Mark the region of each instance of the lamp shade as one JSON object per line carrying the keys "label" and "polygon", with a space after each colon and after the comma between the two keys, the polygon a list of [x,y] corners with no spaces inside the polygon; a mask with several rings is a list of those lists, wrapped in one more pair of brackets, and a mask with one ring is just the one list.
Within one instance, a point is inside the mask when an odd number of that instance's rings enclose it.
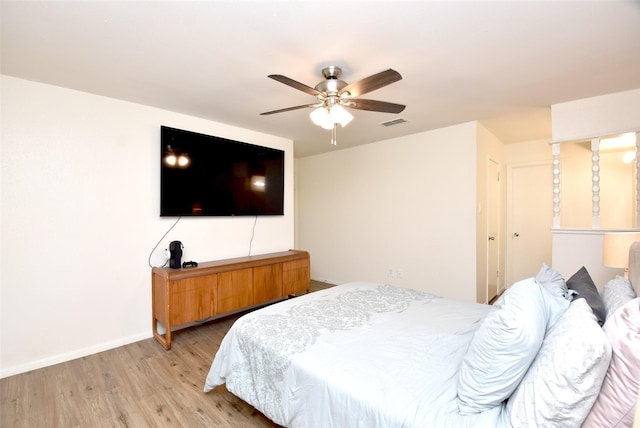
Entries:
{"label": "lamp shade", "polygon": [[335,124],[339,124],[343,127],[345,126],[353,120],[353,116],[339,104],[335,104],[329,108],[324,106],[318,108],[311,112],[310,115],[311,120],[317,125],[325,129],[330,130],[334,128]]}
{"label": "lamp shade", "polygon": [[353,117],[349,112],[340,105],[334,105],[331,109],[330,113],[334,123],[338,123],[343,127],[350,123]]}
{"label": "lamp shade", "polygon": [[640,240],[640,233],[636,232],[620,232],[616,233],[605,233],[603,237],[603,265],[614,268],[628,268],[629,256],[629,250],[632,243]]}
{"label": "lamp shade", "polygon": [[332,118],[328,110],[324,107],[319,107],[310,113],[310,117],[313,122],[317,125],[325,129],[329,130],[333,129],[334,123]]}

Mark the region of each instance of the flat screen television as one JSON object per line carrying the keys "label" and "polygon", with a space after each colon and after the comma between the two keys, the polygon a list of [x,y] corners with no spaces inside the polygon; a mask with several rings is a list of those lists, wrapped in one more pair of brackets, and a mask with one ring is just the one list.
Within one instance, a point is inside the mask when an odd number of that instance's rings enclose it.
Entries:
{"label": "flat screen television", "polygon": [[161,126],[161,139],[160,216],[247,216],[284,215],[284,151],[208,135]]}

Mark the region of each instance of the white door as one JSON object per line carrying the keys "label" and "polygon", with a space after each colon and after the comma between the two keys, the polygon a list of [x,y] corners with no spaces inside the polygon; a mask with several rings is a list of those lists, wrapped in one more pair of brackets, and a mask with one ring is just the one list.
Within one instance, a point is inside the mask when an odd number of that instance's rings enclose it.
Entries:
{"label": "white door", "polygon": [[553,180],[551,163],[538,163],[512,166],[508,167],[507,200],[507,286],[519,281],[536,275],[543,263],[551,266],[551,231],[553,216]]}
{"label": "white door", "polygon": [[489,158],[488,165],[487,190],[487,276],[487,302],[489,302],[498,295],[498,287],[500,276],[499,268],[500,252],[500,187],[499,164],[495,161]]}

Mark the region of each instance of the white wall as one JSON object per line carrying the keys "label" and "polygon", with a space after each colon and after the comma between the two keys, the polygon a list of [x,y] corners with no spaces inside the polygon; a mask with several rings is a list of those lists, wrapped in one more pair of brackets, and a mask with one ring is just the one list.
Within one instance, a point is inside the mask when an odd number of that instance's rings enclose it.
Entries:
{"label": "white wall", "polygon": [[640,119],[640,88],[633,90],[551,105],[552,121],[552,141],[557,142],[603,136],[637,130]]}
{"label": "white wall", "polygon": [[[464,124],[296,160],[297,229],[298,246],[311,252],[311,274],[314,279],[337,283],[361,280],[390,283],[469,301],[476,301],[476,121]],[[402,278],[388,276],[388,267],[402,272]]]}
{"label": "white wall", "polygon": [[[285,216],[258,218],[252,245],[252,255],[293,248],[293,145],[291,141],[184,115],[38,83],[2,76],[1,160],[0,365],[2,377],[89,354],[151,336],[151,276],[148,258],[155,245],[174,223],[176,218],[159,218],[159,188],[160,126],[165,125],[281,149],[285,150]],[[150,259],[152,266],[164,263],[162,251],[173,240],[181,240],[185,247],[183,259],[201,261],[248,255],[255,217],[232,218],[183,218],[166,237]]]}
{"label": "white wall", "polygon": [[553,255],[553,267],[567,280],[583,266],[586,268],[595,285],[601,290],[608,281],[618,275],[623,275],[623,269],[618,269],[606,267],[602,265],[603,250],[603,234],[596,230],[588,230],[556,229],[552,235]]}
{"label": "white wall", "polygon": [[552,159],[552,153],[550,143],[546,138],[541,140],[534,140],[508,144],[504,145],[505,162],[509,165],[518,165],[545,162],[551,163]]}

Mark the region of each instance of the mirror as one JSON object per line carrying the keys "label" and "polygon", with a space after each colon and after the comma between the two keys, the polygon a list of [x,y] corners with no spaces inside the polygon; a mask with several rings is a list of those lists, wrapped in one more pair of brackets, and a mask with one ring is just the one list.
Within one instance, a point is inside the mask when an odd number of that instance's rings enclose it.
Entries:
{"label": "mirror", "polygon": [[600,145],[600,228],[617,229],[628,229],[635,228],[636,210],[636,157],[635,134],[629,133],[615,139],[601,139]]}
{"label": "mirror", "polygon": [[560,144],[559,154],[561,169],[560,223],[562,228],[574,228],[587,229],[594,228],[617,229],[636,229],[637,207],[637,190],[636,133],[628,133],[610,137],[587,141],[569,142]]}

